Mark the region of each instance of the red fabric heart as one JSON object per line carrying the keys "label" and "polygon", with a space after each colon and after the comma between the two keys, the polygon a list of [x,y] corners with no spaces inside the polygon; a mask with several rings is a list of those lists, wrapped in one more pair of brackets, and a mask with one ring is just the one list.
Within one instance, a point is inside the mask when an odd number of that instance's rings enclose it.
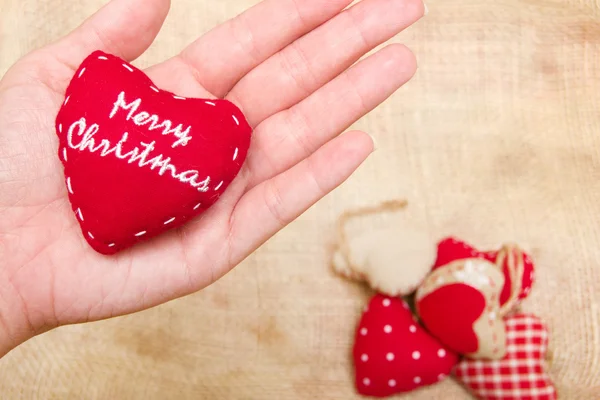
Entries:
{"label": "red fabric heart", "polygon": [[103,254],[111,254],[158,235],[165,231],[182,225],[214,204],[238,173],[247,155],[252,131],[241,111],[228,101],[184,98],[157,88],[144,73],[117,57],[101,52],[93,52],[79,67],[67,90],[64,103],[56,119],[56,129],[59,139],[58,154],[63,163],[67,189],[72,207],[86,240],[97,251]]}
{"label": "red fabric heart", "polygon": [[415,300],[417,311],[424,326],[442,343],[457,353],[476,358],[488,358],[499,359],[505,355],[505,333],[500,314],[499,293],[504,283],[503,273],[492,263],[484,259],[471,258],[457,260],[436,269],[426,278],[417,291]]}
{"label": "red fabric heart", "polygon": [[458,356],[446,348],[430,335],[415,321],[407,303],[400,299],[377,294],[371,300],[357,328],[353,353],[355,369],[355,384],[358,392],[364,396],[383,397],[409,391],[438,382],[448,376],[458,361]]}
{"label": "red fabric heart", "polygon": [[521,314],[509,317],[505,320],[507,332],[507,354],[502,360],[490,361],[463,359],[454,370],[454,374],[477,398],[485,400],[553,400],[557,398],[557,393],[549,377],[545,371],[545,364],[544,360],[548,346],[548,330],[541,320],[534,316]]}
{"label": "red fabric heart", "polygon": [[[440,288],[430,295],[425,297],[419,304],[419,314],[426,323],[428,330],[434,334],[438,333],[444,340],[445,344],[460,354],[475,353],[478,349],[479,340],[472,328],[473,322],[479,318],[485,310],[486,300],[480,291],[470,286],[459,284],[454,284]],[[454,299],[457,301],[447,302],[446,299]]]}
{"label": "red fabric heart", "polygon": [[[451,237],[439,242],[438,247],[437,259],[434,265],[434,269],[442,266],[456,260],[470,258],[482,258],[495,263],[500,251],[491,251],[483,252],[464,242]],[[524,269],[522,277],[522,284],[517,298],[521,300],[528,296],[534,281],[534,263],[529,255],[523,252],[523,263]],[[503,305],[508,301],[511,295],[513,285],[511,279],[508,260],[503,263],[503,272],[505,276],[505,283],[500,296],[500,304]]]}

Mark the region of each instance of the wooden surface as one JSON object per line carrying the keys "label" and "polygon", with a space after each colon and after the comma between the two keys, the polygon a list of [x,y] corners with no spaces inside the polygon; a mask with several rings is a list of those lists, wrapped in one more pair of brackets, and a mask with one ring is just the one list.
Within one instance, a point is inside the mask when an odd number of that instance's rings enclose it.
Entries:
{"label": "wooden surface", "polygon": [[[368,294],[362,287],[340,280],[329,270],[327,244],[332,238],[335,219],[343,210],[394,198],[408,197],[410,208],[434,241],[447,234],[456,234],[484,248],[510,239],[530,248],[538,262],[538,283],[524,308],[543,317],[551,327],[552,373],[563,399],[585,400],[600,399],[600,58],[600,9],[597,0],[430,0],[428,16],[393,41],[407,43],[417,55],[420,69],[412,82],[355,126],[374,134],[379,148],[352,179],[282,232],[220,282],[202,292],[139,314],[93,324],[61,328],[28,342],[0,361],[0,398],[5,399],[355,399],[349,355],[354,326]],[[0,0],[0,74],[21,55],[69,31],[104,2],[100,0],[81,2],[46,0]],[[173,54],[196,36],[255,3],[251,0],[173,0],[172,12],[159,39],[137,65],[146,66]],[[408,399],[468,399],[458,385],[450,381],[404,397]]]}

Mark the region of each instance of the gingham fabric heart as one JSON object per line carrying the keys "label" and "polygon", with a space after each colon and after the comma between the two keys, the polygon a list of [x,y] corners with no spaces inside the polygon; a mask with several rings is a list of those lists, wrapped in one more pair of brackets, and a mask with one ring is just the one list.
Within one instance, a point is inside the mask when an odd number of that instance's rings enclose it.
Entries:
{"label": "gingham fabric heart", "polygon": [[503,359],[494,361],[463,359],[454,369],[454,376],[470,390],[473,395],[482,400],[557,400],[557,393],[550,378],[545,371],[545,358],[548,347],[549,339],[548,329],[539,318],[531,315],[520,314],[509,317],[505,319],[507,334],[507,354]]}

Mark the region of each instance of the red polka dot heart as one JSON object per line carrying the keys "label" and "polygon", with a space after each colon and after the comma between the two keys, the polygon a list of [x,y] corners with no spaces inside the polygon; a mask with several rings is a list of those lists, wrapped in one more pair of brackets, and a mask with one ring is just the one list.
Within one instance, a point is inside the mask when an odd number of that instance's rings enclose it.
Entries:
{"label": "red polka dot heart", "polygon": [[370,396],[381,397],[412,390],[441,381],[449,375],[458,361],[458,356],[425,331],[415,320],[407,303],[399,298],[392,298],[379,294],[373,297],[363,315],[358,327],[353,351],[356,375],[356,386],[359,393]]}
{"label": "red polka dot heart", "polygon": [[64,166],[65,184],[75,217],[79,223],[83,236],[92,248],[103,254],[112,254],[171,229],[182,225],[214,204],[239,172],[249,149],[252,130],[241,111],[233,104],[225,100],[185,98],[158,88],[144,73],[117,57],[100,52],[93,52],[78,68],[66,92],[63,104],[56,118],[56,130],[59,140],[58,155]]}

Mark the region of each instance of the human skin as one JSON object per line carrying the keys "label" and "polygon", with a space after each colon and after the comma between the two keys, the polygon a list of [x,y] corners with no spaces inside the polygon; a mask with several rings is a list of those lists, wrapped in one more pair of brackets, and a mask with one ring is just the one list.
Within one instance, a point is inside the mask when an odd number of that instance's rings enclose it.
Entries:
{"label": "human skin", "polygon": [[215,282],[275,234],[348,178],[374,150],[370,135],[358,131],[342,132],[390,96],[413,76],[416,70],[415,56],[403,45],[392,44],[359,61],[368,52],[420,19],[425,11],[421,0],[364,0],[348,8],[351,0],[266,0],[202,36],[177,55],[144,71],[159,87],[185,97],[226,98],[242,109],[254,131],[250,151],[242,170],[218,202],[198,218],[151,241],[109,257],[94,252],[84,240],[69,203],[57,149],[54,119],[64,99],[64,91],[78,65],[94,50],[102,50],[132,62],[146,51],[160,30],[169,8],[169,0],[113,0],[65,37],[20,59],[0,80],[0,357],[34,336],[61,325],[93,321],[136,312],[197,291]]}

